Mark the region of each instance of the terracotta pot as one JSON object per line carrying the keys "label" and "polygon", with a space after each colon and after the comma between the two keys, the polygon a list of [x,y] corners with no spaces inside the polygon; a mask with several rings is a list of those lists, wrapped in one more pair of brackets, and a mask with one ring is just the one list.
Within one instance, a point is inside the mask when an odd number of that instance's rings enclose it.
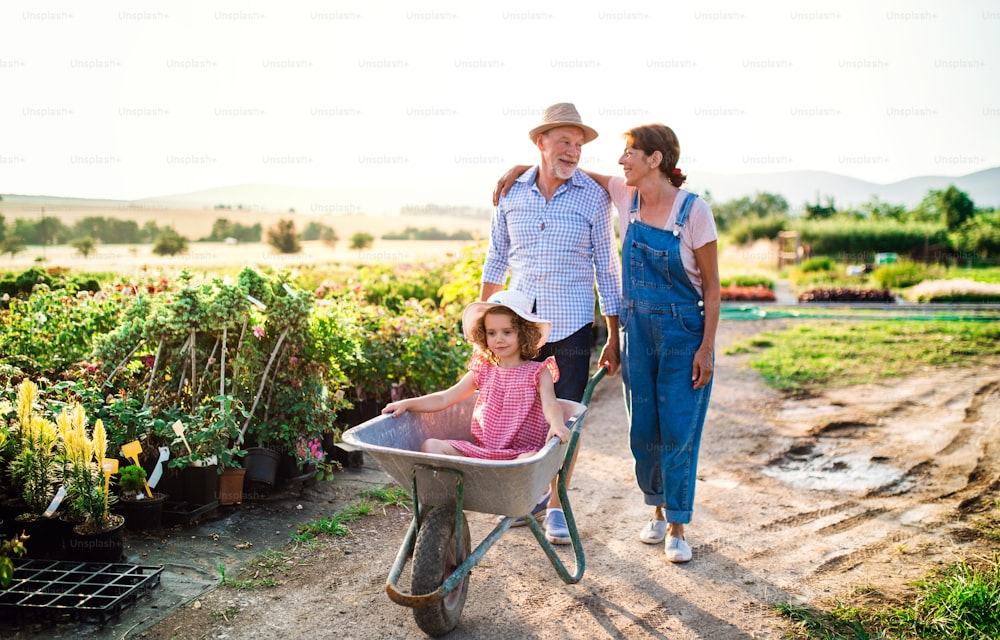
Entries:
{"label": "terracotta pot", "polygon": [[220,505],[238,505],[242,503],[244,481],[246,472],[246,468],[238,468],[234,469],[225,469],[218,477],[218,497]]}

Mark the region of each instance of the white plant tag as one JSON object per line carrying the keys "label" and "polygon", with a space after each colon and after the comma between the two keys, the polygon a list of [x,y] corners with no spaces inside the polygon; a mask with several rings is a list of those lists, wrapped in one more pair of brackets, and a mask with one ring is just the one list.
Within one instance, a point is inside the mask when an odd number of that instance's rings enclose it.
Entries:
{"label": "white plant tag", "polygon": [[65,488],[61,486],[56,493],[47,509],[43,512],[42,517],[47,518],[51,518],[54,514],[67,494]]}

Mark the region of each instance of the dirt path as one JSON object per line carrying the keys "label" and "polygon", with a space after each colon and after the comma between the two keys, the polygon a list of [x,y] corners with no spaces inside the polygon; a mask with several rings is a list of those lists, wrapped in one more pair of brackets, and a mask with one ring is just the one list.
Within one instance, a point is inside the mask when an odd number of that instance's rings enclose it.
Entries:
{"label": "dirt path", "polygon": [[[694,521],[687,530],[695,554],[692,562],[674,566],[664,561],[662,547],[642,545],[636,535],[649,514],[634,483],[619,378],[603,381],[593,397],[570,496],[586,549],[586,574],[578,585],[562,584],[528,529],[511,529],[475,570],[461,622],[451,638],[655,638],[684,639],[780,638],[786,624],[769,609],[776,603],[828,604],[835,598],[858,603],[857,587],[871,587],[892,595],[942,563],[985,554],[997,544],[979,535],[967,516],[992,500],[1000,469],[1000,359],[877,384],[827,391],[808,398],[786,398],[766,388],[742,356],[721,355],[702,450]],[[253,591],[215,589],[136,637],[156,640],[199,638],[409,638],[422,636],[409,610],[388,600],[382,586],[410,519],[407,510],[392,508],[382,517],[368,517],[352,526],[353,537],[323,540],[296,552],[297,566],[283,574],[281,586]],[[724,322],[719,338],[719,352],[748,334],[777,328],[777,322]],[[491,516],[470,513],[474,544],[494,526]],[[572,567],[572,554],[568,548],[561,555]]]}

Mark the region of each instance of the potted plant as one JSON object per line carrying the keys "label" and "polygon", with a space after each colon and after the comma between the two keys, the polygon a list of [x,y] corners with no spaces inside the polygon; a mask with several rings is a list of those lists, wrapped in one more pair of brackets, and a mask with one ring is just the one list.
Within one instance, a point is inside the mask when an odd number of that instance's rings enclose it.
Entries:
{"label": "potted plant", "polygon": [[72,557],[96,561],[115,562],[122,560],[124,542],[124,516],[109,511],[109,507],[118,500],[110,491],[110,477],[117,468],[117,460],[107,460],[108,441],[102,420],[96,420],[90,437],[87,436],[82,408],[77,407],[69,418],[65,409],[59,420],[60,432],[63,437],[67,469],[65,489],[73,509],[84,516],[84,521],[74,526],[72,530],[74,535],[67,542],[67,553]]}
{"label": "potted plant", "polygon": [[196,506],[214,503],[218,500],[218,475],[228,470],[242,469],[241,460],[248,453],[240,444],[240,423],[247,414],[241,402],[230,394],[216,396],[210,404],[202,404],[195,413],[189,416],[187,426],[179,419],[169,426],[175,436],[171,445],[178,455],[172,455],[167,464],[169,468],[182,470],[182,500]]}
{"label": "potted plant", "polygon": [[125,527],[131,530],[144,530],[161,528],[163,506],[166,498],[166,494],[149,490],[146,481],[147,475],[142,466],[131,464],[123,467],[119,470],[118,485],[119,490],[116,511],[125,517]]}
{"label": "potted plant", "polygon": [[55,425],[40,414],[35,407],[38,395],[38,386],[26,378],[18,387],[16,421],[11,431],[9,474],[12,485],[19,492],[24,511],[14,518],[14,528],[30,537],[26,546],[31,557],[44,557],[57,554],[61,550],[62,540],[58,520],[44,515],[56,492],[55,485],[59,477],[59,464],[56,457],[57,434]]}

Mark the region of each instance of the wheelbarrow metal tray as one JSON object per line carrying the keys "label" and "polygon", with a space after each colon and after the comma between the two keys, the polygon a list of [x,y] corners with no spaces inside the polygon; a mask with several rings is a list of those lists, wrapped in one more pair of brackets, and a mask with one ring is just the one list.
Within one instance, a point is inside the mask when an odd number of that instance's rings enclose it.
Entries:
{"label": "wheelbarrow metal tray", "polygon": [[[415,463],[458,470],[464,475],[463,505],[465,510],[514,516],[527,515],[543,494],[561,465],[567,445],[553,438],[539,452],[528,458],[502,461],[421,453],[419,449],[421,443],[428,438],[471,441],[471,419],[476,395],[441,412],[427,413],[408,412],[397,418],[386,415],[379,416],[343,432],[343,441],[367,452],[404,488],[410,489]],[[419,469],[416,476],[420,504],[435,505],[455,504],[456,489],[453,475]],[[585,404],[559,399],[566,422],[576,424],[586,411]]]}

